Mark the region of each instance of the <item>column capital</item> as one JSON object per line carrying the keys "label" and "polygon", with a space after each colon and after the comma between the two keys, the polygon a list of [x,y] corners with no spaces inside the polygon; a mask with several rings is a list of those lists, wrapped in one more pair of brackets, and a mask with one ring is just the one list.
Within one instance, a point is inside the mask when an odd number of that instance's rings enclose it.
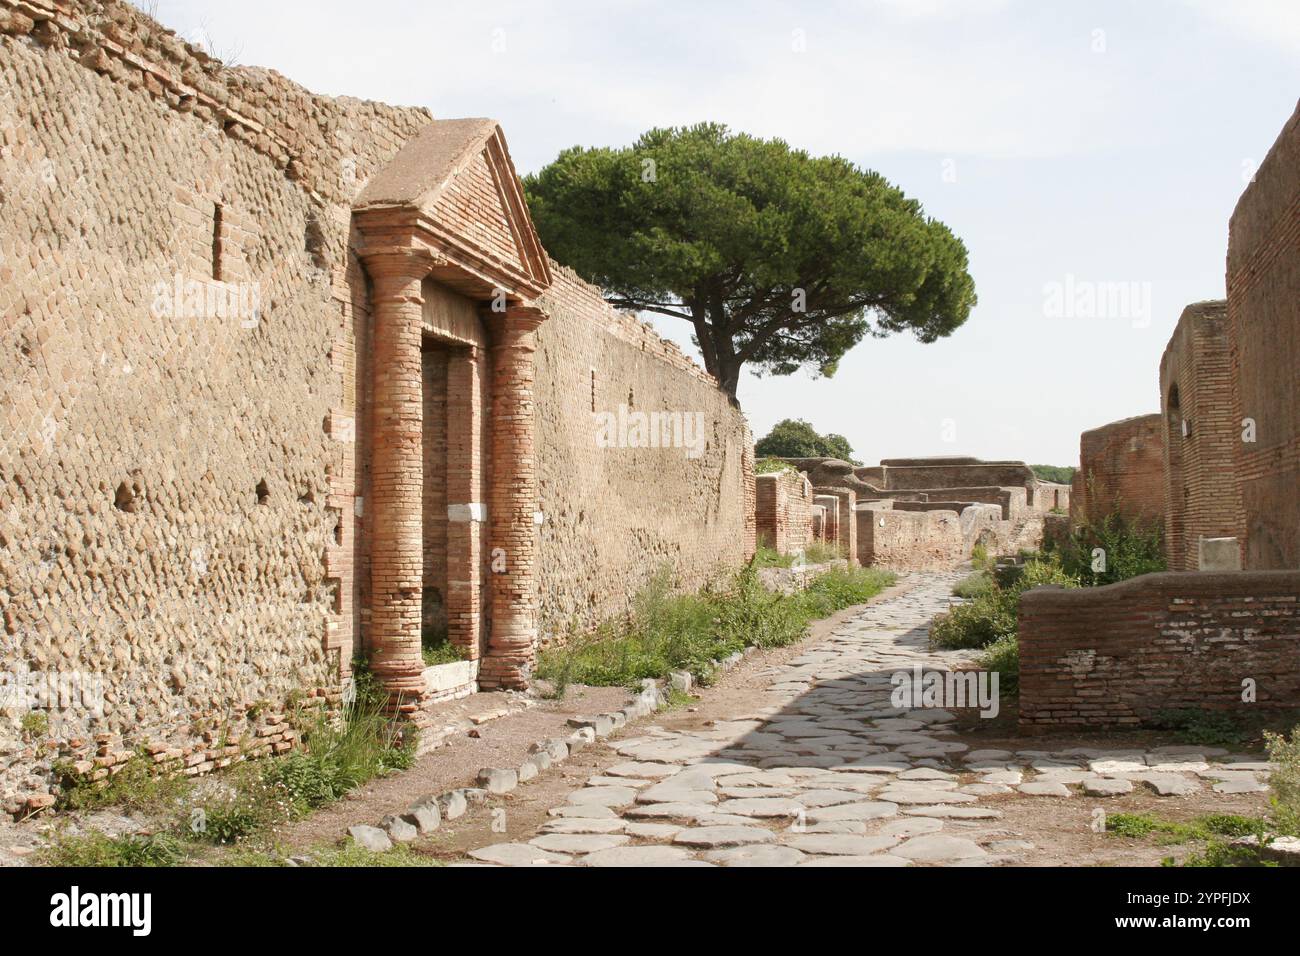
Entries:
{"label": "column capital", "polygon": [[496,311],[490,308],[484,308],[481,313],[484,320],[492,334],[496,344],[501,344],[511,336],[515,336],[534,331],[549,317],[546,312],[539,307],[530,303],[509,303],[504,311]]}
{"label": "column capital", "polygon": [[355,250],[372,278],[422,279],[430,273],[433,268],[445,261],[424,246],[395,244],[389,245],[368,244]]}

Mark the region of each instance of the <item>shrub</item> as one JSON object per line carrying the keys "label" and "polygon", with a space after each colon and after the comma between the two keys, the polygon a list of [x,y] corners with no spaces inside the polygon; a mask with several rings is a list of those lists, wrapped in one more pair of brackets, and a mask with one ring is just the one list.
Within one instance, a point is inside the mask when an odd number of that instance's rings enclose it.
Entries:
{"label": "shrub", "polygon": [[[1060,565],[1055,556],[1036,556],[1022,566],[1014,577],[990,577],[988,590],[967,603],[955,606],[935,619],[930,632],[931,641],[937,646],[950,649],[976,649],[985,648],[1005,638],[1014,637],[1017,628],[1019,598],[1024,591],[1036,586],[1052,584],[1075,588],[1078,584]],[[1000,652],[1005,660],[1006,651],[1004,647]]]}
{"label": "shrub", "polygon": [[819,542],[814,542],[805,549],[804,556],[807,564],[822,564],[842,558],[842,554],[838,547]]}
{"label": "shrub", "polygon": [[57,806],[61,810],[91,810],[112,806],[137,811],[152,811],[184,797],[192,786],[192,781],[169,775],[158,768],[147,754],[137,753],[132,755],[115,774],[101,781],[94,781],[77,773],[68,762],[56,764],[54,769],[60,778],[61,786]]}
{"label": "shrub", "polygon": [[186,855],[183,841],[169,834],[109,836],[101,833],[91,833],[83,835],[58,837],[42,851],[39,858],[44,865],[74,867],[137,867],[174,866],[184,861]]}
{"label": "shrub", "polygon": [[999,690],[1011,694],[1018,694],[1019,667],[1018,638],[1016,634],[1008,634],[996,639],[984,649],[984,653],[978,659],[978,664],[982,669],[999,673]]}
{"label": "shrub", "polygon": [[422,635],[422,644],[421,649],[423,662],[426,667],[458,662],[466,659],[464,649],[457,645],[451,643],[445,631],[432,632],[427,629]]}
{"label": "shrub", "polygon": [[1172,731],[1179,742],[1192,745],[1237,746],[1244,742],[1246,735],[1235,719],[1229,714],[1192,708],[1175,708],[1156,711],[1152,716],[1151,723],[1153,727]]}
{"label": "shrub", "polygon": [[1300,725],[1292,731],[1289,740],[1285,735],[1266,733],[1265,738],[1269,756],[1276,766],[1269,781],[1273,791],[1274,822],[1278,831],[1288,835],[1300,835]]}
{"label": "shrub", "polygon": [[[1144,574],[1167,570],[1160,529],[1132,522],[1116,514],[1110,514],[1099,522],[1085,522],[1073,530],[1060,549],[1061,564],[1064,570],[1084,586],[1101,586]],[[1100,548],[1104,556],[1103,570],[1093,571],[1093,552]]]}
{"label": "shrub", "polygon": [[416,741],[413,736],[402,738],[400,729],[390,723],[384,711],[382,698],[364,670],[356,674],[357,696],[338,719],[318,714],[303,732],[303,746],[267,764],[262,784],[283,797],[290,815],[297,816],[337,799],[350,790],[378,776],[408,767],[413,763]]}
{"label": "shrub", "polygon": [[795,555],[783,554],[764,544],[760,544],[752,560],[753,566],[757,568],[776,567],[789,567],[795,562]]}
{"label": "shrub", "polygon": [[977,571],[962,579],[953,589],[953,595],[967,599],[972,599],[989,593],[994,588],[994,583],[988,571]]}

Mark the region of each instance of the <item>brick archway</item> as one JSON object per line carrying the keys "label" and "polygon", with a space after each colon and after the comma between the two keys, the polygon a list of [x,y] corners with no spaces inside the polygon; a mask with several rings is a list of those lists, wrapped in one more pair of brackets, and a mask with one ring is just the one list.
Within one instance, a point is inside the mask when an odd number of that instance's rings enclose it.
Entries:
{"label": "brick archway", "polygon": [[[457,395],[464,401],[455,438],[470,445],[462,456],[447,455],[446,609],[452,638],[479,660],[479,687],[526,689],[534,659],[537,634],[536,544],[538,503],[533,401],[535,334],[546,314],[533,303],[550,282],[549,268],[532,227],[499,127],[488,120],[436,122],[417,135],[375,176],[354,205],[354,221],[361,239],[357,252],[372,283],[370,483],[367,495],[370,576],[368,640],[372,669],[398,711],[414,718],[425,695],[421,649],[422,604],[426,591],[425,411],[426,349],[430,343],[456,348]],[[443,288],[476,304],[482,333],[432,326],[425,311],[432,288]],[[482,195],[496,196],[498,211],[484,210]],[[477,197],[470,205],[460,201],[466,193]]]}

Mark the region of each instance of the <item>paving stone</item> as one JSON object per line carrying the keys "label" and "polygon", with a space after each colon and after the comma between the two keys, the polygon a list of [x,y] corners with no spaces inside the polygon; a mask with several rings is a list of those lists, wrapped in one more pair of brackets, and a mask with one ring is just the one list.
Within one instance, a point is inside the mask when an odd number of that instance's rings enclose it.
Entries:
{"label": "paving stone", "polygon": [[680,845],[710,849],[729,846],[774,842],[775,834],[771,831],[760,827],[722,826],[709,826],[683,829],[673,836],[672,842]]}
{"label": "paving stone", "polygon": [[969,794],[977,797],[1003,794],[1012,792],[1012,787],[1002,784],[980,783],[976,783],[960,787],[958,792]]}
{"label": "paving stone", "polygon": [[630,837],[622,834],[581,834],[549,833],[530,840],[531,845],[550,851],[573,854],[588,853],[624,845],[630,841]]}
{"label": "paving stone", "polygon": [[866,830],[866,822],[859,820],[838,820],[812,823],[796,821],[789,826],[786,832],[797,833],[826,833],[849,834],[863,834]]}
{"label": "paving stone", "polygon": [[635,822],[627,821],[624,827],[624,832],[634,837],[669,840],[683,828],[679,825],[647,822]]}
{"label": "paving stone", "polygon": [[[638,805],[627,808],[624,812],[624,816],[635,819],[680,819],[689,820],[716,813],[716,807],[707,804],[665,803],[656,804]],[[748,821],[748,817],[739,817]],[[730,813],[728,816],[739,816]]]}
{"label": "paving stone", "polygon": [[926,789],[916,789],[888,788],[877,794],[879,800],[904,805],[924,805],[950,803],[975,803],[978,797],[953,791]]}
{"label": "paving stone", "polygon": [[902,838],[941,831],[944,825],[941,819],[927,818],[909,818],[889,821],[880,827],[877,832],[881,835]]}
{"label": "paving stone", "polygon": [[884,801],[866,801],[862,802],[817,809],[806,813],[807,822],[817,823],[848,820],[863,820],[892,817],[897,815],[899,810],[898,804]]}
{"label": "paving stone", "polygon": [[635,788],[627,787],[588,787],[575,791],[568,796],[568,803],[572,805],[596,805],[610,807],[620,807],[633,803],[638,793]]}
{"label": "paving stone", "polygon": [[501,843],[470,851],[469,856],[477,860],[507,866],[527,866],[570,863],[573,859],[568,855],[551,852],[540,847],[519,843]]}
{"label": "paving stone", "polygon": [[679,771],[678,767],[669,764],[637,761],[629,761],[616,764],[608,768],[604,772],[607,776],[652,779],[671,776]]}
{"label": "paving stone", "polygon": [[1057,782],[1034,781],[1020,784],[1017,788],[1023,794],[1035,796],[1072,797],[1072,791],[1063,783]]}
{"label": "paving stone", "polygon": [[790,798],[767,797],[769,798],[752,798],[730,799],[720,802],[716,808],[718,812],[763,818],[795,816],[805,808],[795,800]]}
{"label": "paving stone", "polygon": [[823,856],[813,857],[798,865],[800,867],[901,867],[911,865],[911,861],[894,855],[886,854],[863,856]]}
{"label": "paving stone", "polygon": [[618,833],[623,832],[632,833],[632,825],[620,819],[555,818],[542,825],[542,831],[547,833],[580,834]]}
{"label": "paving stone", "polygon": [[1144,776],[1143,781],[1160,796],[1182,796],[1198,792],[1200,788],[1193,780],[1180,774],[1153,773]]}
{"label": "paving stone", "polygon": [[547,811],[549,816],[567,818],[617,818],[615,811],[610,807],[598,805],[569,805],[552,808]]}
{"label": "paving stone", "polygon": [[930,817],[941,819],[963,820],[998,819],[1002,817],[1002,812],[991,807],[937,805],[939,806],[913,807],[904,809],[903,813],[908,816]]}
{"label": "paving stone", "polygon": [[891,848],[898,843],[899,837],[885,835],[873,836],[834,834],[783,835],[781,843],[811,854],[831,854],[865,856]]}
{"label": "paving stone", "polygon": [[1269,788],[1251,774],[1242,774],[1218,780],[1211,787],[1214,792],[1228,794],[1252,793],[1257,792],[1266,792]]}
{"label": "paving stone", "polygon": [[805,855],[792,847],[770,845],[750,845],[710,851],[703,854],[705,859],[727,866],[780,867],[797,865],[806,859]]}
{"label": "paving stone", "polygon": [[1106,797],[1122,795],[1130,793],[1133,789],[1131,781],[1119,779],[1100,778],[1083,781],[1083,790],[1086,795],[1097,797]]}
{"label": "paving stone", "polygon": [[684,849],[678,847],[658,846],[625,846],[597,851],[578,858],[578,864],[586,866],[609,867],[658,866],[677,866],[693,862],[690,854]]}
{"label": "paving stone", "polygon": [[899,773],[898,780],[951,781],[956,780],[956,776],[951,773],[930,768],[914,768]]}
{"label": "paving stone", "polygon": [[986,855],[986,851],[970,840],[960,837],[939,833],[935,834],[925,834],[910,838],[891,850],[892,855],[919,862],[942,862],[982,857]]}

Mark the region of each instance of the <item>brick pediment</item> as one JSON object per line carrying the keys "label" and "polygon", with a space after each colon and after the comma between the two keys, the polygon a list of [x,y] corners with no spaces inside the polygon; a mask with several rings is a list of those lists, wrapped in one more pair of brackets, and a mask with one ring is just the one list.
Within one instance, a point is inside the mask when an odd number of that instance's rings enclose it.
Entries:
{"label": "brick pediment", "polygon": [[501,288],[513,296],[534,297],[551,284],[548,259],[534,228],[500,125],[491,119],[438,120],[421,129],[369,182],[352,207],[368,236],[405,229],[419,229],[423,240],[447,263],[433,272],[454,287],[479,294],[489,288]]}

